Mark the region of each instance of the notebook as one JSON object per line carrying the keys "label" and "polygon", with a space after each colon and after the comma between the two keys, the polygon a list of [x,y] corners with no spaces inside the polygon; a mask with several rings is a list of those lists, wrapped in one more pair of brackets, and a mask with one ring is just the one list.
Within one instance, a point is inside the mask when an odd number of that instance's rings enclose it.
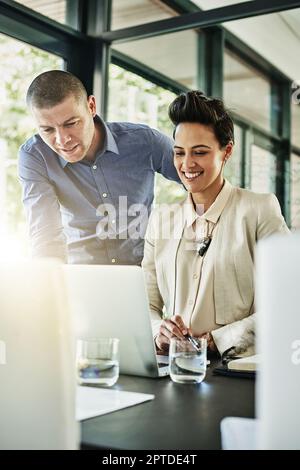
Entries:
{"label": "notebook", "polygon": [[234,359],[228,360],[221,363],[213,370],[213,373],[217,375],[221,375],[233,377],[254,379],[256,375],[256,371],[259,369],[259,365],[260,359],[258,354],[256,355],[247,356],[241,357],[237,357]]}
{"label": "notebook", "polygon": [[229,370],[242,371],[249,371],[253,372],[257,370],[258,370],[260,361],[260,356],[258,354],[250,356],[239,358],[240,359],[235,359],[228,362],[227,366]]}

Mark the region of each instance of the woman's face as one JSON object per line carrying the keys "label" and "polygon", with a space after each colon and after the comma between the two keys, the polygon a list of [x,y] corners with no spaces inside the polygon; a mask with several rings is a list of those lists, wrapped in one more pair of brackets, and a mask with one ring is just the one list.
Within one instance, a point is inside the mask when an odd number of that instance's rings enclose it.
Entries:
{"label": "woman's face", "polygon": [[182,123],[177,126],[175,135],[174,156],[174,164],[181,180],[188,191],[192,193],[201,193],[213,185],[213,183],[223,183],[223,178],[222,174],[225,161],[230,157],[233,145],[230,142],[226,147],[221,148],[212,128],[208,126],[197,123]]}

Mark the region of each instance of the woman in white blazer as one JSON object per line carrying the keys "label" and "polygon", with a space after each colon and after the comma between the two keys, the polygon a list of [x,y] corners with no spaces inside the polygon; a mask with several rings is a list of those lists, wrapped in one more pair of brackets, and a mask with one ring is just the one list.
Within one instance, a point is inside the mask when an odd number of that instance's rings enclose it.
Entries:
{"label": "woman in white blazer", "polygon": [[143,262],[149,297],[155,343],[159,351],[167,353],[171,337],[181,337],[188,332],[197,337],[206,336],[210,350],[221,353],[234,346],[245,344],[253,353],[255,308],[254,299],[254,248],[257,241],[276,232],[289,233],[282,215],[277,198],[272,194],[261,194],[234,187],[224,179],[223,172],[226,162],[231,156],[234,144],[234,124],[221,100],[207,97],[199,91],[190,91],[177,97],[169,107],[169,116],[175,127],[174,164],[181,180],[188,192],[186,200],[179,204],[161,206],[153,211],[147,229]]}

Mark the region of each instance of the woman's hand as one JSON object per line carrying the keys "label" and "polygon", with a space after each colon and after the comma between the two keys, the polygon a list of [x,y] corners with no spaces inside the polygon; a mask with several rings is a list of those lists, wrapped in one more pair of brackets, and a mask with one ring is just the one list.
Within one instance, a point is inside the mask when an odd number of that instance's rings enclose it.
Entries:
{"label": "woman's hand", "polygon": [[213,338],[213,337],[210,332],[206,332],[208,333],[205,333],[200,336],[201,338],[205,338],[207,341],[207,346],[209,350],[214,352],[218,352],[218,350]]}
{"label": "woman's hand", "polygon": [[168,352],[170,344],[170,339],[174,337],[181,339],[188,333],[188,329],[184,323],[180,315],[174,315],[169,319],[163,320],[160,326],[159,333],[155,339],[156,345],[159,351],[157,352]]}

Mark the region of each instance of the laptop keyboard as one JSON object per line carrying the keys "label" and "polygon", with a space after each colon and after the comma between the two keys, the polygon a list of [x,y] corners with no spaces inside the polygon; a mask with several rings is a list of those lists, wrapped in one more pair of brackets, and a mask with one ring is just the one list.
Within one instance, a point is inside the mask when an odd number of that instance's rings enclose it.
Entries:
{"label": "laptop keyboard", "polygon": [[168,365],[169,364],[163,363],[158,363],[158,368],[167,367]]}

